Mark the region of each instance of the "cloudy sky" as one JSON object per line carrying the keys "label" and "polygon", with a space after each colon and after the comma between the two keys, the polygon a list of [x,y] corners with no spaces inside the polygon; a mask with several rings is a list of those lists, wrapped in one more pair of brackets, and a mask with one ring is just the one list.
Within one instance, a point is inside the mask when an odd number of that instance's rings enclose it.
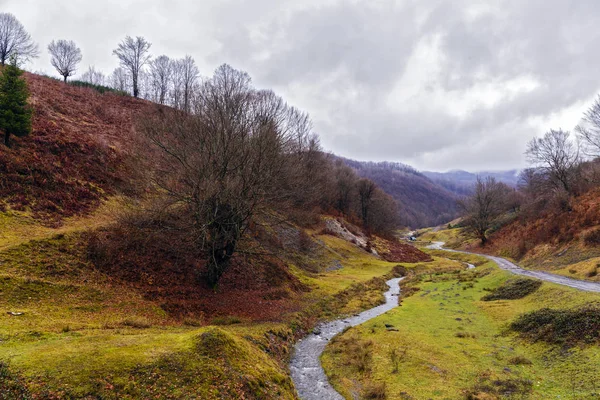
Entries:
{"label": "cloudy sky", "polygon": [[[439,170],[457,169],[480,170],[519,168],[525,166],[523,152],[527,141],[551,128],[572,129],[600,89],[600,2],[596,0],[363,0],[117,0],[0,0],[0,11],[14,13],[44,50],[52,39],[72,39],[80,45],[84,54],[81,72],[90,64],[108,74],[118,65],[111,52],[125,35],[142,35],[152,42],[152,54],[179,57],[189,54],[195,58],[202,73],[208,76],[222,62],[250,72],[257,87],[272,88],[292,104],[310,113],[325,148],[340,155],[361,160],[387,160],[408,163],[420,169]],[[46,51],[28,69],[52,73]]]}

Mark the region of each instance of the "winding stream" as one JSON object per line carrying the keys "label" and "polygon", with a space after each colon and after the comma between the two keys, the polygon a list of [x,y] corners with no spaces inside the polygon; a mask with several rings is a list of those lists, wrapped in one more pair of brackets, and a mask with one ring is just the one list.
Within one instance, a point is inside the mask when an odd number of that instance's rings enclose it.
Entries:
{"label": "winding stream", "polygon": [[318,325],[311,334],[297,343],[290,365],[291,376],[299,396],[302,400],[340,400],[344,399],[329,383],[320,362],[320,357],[329,341],[346,328],[359,325],[388,311],[398,306],[398,297],[400,293],[399,283],[404,278],[395,278],[386,282],[390,288],[385,294],[385,303],[354,316],[346,319],[342,319]]}

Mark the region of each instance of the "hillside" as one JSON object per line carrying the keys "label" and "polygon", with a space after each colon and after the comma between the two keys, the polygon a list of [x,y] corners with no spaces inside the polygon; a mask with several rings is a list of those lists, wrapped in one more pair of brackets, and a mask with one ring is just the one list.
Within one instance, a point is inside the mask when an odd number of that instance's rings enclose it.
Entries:
{"label": "hillside", "polygon": [[423,236],[426,240],[437,240],[446,242],[451,247],[467,249],[471,251],[501,256],[517,261],[521,265],[527,268],[546,271],[578,279],[600,281],[600,190],[596,188],[572,200],[571,210],[566,212],[551,204],[546,205],[541,212],[533,212],[523,208],[519,214],[507,213],[500,219],[499,224],[489,234],[489,242],[483,248],[476,239],[468,236],[459,228],[427,233]]}
{"label": "hillside", "polygon": [[340,217],[335,218],[302,210],[287,209],[295,218],[284,218],[277,212],[254,220],[217,287],[209,286],[200,274],[207,260],[181,246],[177,232],[153,231],[132,213],[141,201],[134,167],[137,133],[134,128],[136,118],[152,106],[147,102],[87,88],[77,88],[43,77],[27,74],[34,114],[33,133],[15,141],[12,148],[0,147],[0,309],[0,393],[8,398],[89,398],[124,399],[149,398],[250,399],[297,398],[286,367],[292,344],[310,331],[317,321],[354,313],[383,302],[384,278],[406,273],[399,263],[410,270],[435,264],[455,268],[461,264],[437,260],[409,245],[373,236],[369,237]]}
{"label": "hillside", "polygon": [[446,223],[457,217],[457,196],[411,167],[403,164],[384,162],[380,163],[366,162],[361,162],[347,159],[343,159],[345,163],[357,171],[360,176],[371,179],[398,202],[400,210],[399,211],[402,224],[413,228],[420,228],[428,226],[434,226]]}
{"label": "hillside", "polygon": [[121,96],[109,93],[102,94],[92,89],[75,87],[58,81],[32,74],[26,73],[25,77],[31,94],[30,101],[34,109],[32,134],[22,138],[15,138],[12,148],[2,148],[0,152],[0,211],[7,206],[16,211],[30,210],[37,219],[42,219],[51,224],[57,224],[62,218],[92,211],[99,203],[100,199],[114,193],[119,188],[124,189],[130,178],[125,170],[125,154],[129,151],[132,140],[134,118],[149,107],[149,103],[126,96]]}

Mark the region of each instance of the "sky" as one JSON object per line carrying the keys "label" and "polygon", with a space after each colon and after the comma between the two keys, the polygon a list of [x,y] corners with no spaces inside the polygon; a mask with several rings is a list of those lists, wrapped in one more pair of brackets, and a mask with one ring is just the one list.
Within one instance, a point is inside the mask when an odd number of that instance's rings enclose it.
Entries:
{"label": "sky", "polygon": [[193,55],[203,76],[209,76],[223,62],[248,72],[258,88],[273,89],[291,104],[309,113],[325,150],[357,160],[404,162],[421,170],[443,171],[453,169],[474,171],[522,168],[527,165],[523,154],[528,141],[552,129],[572,130],[600,90],[600,28],[600,3],[596,0],[363,0],[102,0],[0,0],[0,12],[14,13],[42,49],[40,57],[25,68],[54,74],[45,48],[52,39],[72,39],[83,49],[82,73],[91,65],[108,74],[119,64],[111,52],[126,35],[143,36],[152,43],[151,54],[176,58]]}

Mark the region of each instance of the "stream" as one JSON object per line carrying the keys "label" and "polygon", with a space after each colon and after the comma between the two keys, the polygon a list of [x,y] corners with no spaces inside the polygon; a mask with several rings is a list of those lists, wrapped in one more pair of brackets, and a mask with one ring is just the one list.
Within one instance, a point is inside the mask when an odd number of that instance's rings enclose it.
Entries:
{"label": "stream", "polygon": [[290,363],[291,376],[299,396],[303,400],[343,400],[344,398],[330,385],[320,362],[320,357],[329,341],[348,327],[357,326],[398,306],[398,297],[400,293],[399,283],[404,278],[395,278],[386,282],[390,289],[385,294],[385,303],[352,317],[319,324],[310,334],[295,345],[295,351]]}

